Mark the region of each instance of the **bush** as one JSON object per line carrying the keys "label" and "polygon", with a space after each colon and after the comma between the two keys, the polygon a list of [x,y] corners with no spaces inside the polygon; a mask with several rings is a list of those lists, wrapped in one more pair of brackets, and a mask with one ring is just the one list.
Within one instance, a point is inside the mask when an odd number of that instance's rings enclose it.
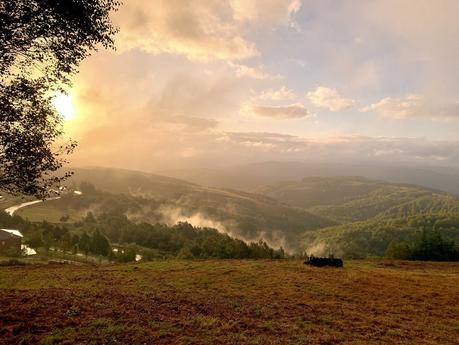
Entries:
{"label": "bush", "polygon": [[407,260],[411,259],[411,252],[409,247],[406,243],[402,242],[391,242],[385,252],[385,257],[390,259]]}
{"label": "bush", "polygon": [[183,247],[179,252],[177,256],[178,259],[189,260],[194,259],[194,256],[190,249],[187,247]]}

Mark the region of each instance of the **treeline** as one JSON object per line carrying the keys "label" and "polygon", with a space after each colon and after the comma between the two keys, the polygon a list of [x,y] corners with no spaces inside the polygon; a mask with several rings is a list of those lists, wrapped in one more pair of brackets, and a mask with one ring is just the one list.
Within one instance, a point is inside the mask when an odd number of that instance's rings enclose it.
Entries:
{"label": "treeline", "polygon": [[282,248],[276,250],[268,246],[266,242],[262,241],[247,243],[241,240],[233,238],[226,234],[222,234],[215,229],[195,227],[188,223],[181,222],[173,226],[158,223],[154,224],[144,223],[137,224],[131,221],[124,215],[104,213],[96,218],[90,213],[80,222],[74,225],[86,229],[99,229],[112,243],[127,244],[135,244],[155,251],[143,251],[148,256],[155,255],[159,256],[163,253],[184,258],[204,258],[235,259],[284,258],[285,254]]}
{"label": "treeline", "polygon": [[71,224],[57,225],[46,222],[38,223],[31,223],[18,216],[12,217],[3,212],[0,215],[0,227],[6,227],[18,229],[24,234],[26,243],[34,249],[43,248],[47,253],[52,248],[57,248],[66,253],[102,256],[114,261],[134,261],[138,253],[145,259],[176,257],[186,259],[198,258],[203,259],[211,258],[224,259],[241,259],[284,258],[285,254],[282,248],[275,250],[262,241],[248,243],[221,233],[214,229],[195,227],[188,223],[179,223],[173,226],[162,224],[134,223],[125,216],[118,213],[105,213],[96,217],[90,212],[82,221]]}
{"label": "treeline", "polygon": [[[459,243],[459,216],[456,214],[442,214],[428,214],[395,219],[380,217],[365,221],[349,223],[327,228],[306,232],[304,236],[304,240],[303,244],[305,248],[314,248],[323,247],[327,253],[332,253],[348,259],[364,259],[370,257],[385,257],[390,245],[397,245],[401,243],[409,246],[410,250],[419,243],[425,230],[427,238],[430,233],[440,234],[444,243],[454,243],[456,247]],[[406,258],[417,258],[421,256],[412,254],[404,256]]]}
{"label": "treeline", "polygon": [[405,242],[391,242],[385,253],[385,257],[391,259],[414,260],[437,261],[459,261],[459,249],[453,241],[444,240],[438,230],[428,230],[424,229],[419,239],[413,243]]}

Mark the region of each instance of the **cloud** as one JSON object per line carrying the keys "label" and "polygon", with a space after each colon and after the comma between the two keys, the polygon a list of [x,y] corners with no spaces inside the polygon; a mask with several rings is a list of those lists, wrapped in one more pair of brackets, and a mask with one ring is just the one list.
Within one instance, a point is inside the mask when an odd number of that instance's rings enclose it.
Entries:
{"label": "cloud", "polygon": [[254,44],[242,37],[239,25],[227,15],[231,12],[226,3],[215,0],[198,0],[193,2],[164,0],[152,1],[130,0],[124,4],[116,15],[115,20],[120,27],[120,31],[117,37],[117,47],[122,51],[137,49],[153,54],[166,53],[184,55],[193,60],[202,60],[221,59],[237,60],[252,57],[258,54]]}
{"label": "cloud", "polygon": [[235,19],[239,21],[244,21],[259,22],[271,25],[287,25],[291,22],[292,16],[300,10],[301,6],[301,0],[289,0],[291,1],[283,0],[228,0],[233,10]]}
{"label": "cloud", "polygon": [[399,97],[409,90],[421,95],[434,98],[456,100],[457,91],[459,86],[459,70],[456,65],[459,60],[459,28],[457,17],[459,10],[459,2],[455,0],[432,1],[428,0],[374,0],[372,1],[354,1],[349,3],[328,1],[308,2],[300,14],[304,31],[302,44],[308,49],[308,63],[320,77],[314,82],[342,84],[354,95],[359,94],[359,100],[376,95],[393,94]]}
{"label": "cloud", "polygon": [[350,108],[354,105],[355,101],[351,99],[346,98],[339,94],[337,90],[325,87],[320,86],[314,91],[308,92],[306,96],[315,106],[319,107],[326,108],[333,112],[345,110]]}
{"label": "cloud", "polygon": [[[252,154],[251,159],[255,157],[259,160],[287,159],[294,160],[323,160],[323,157],[327,157],[328,161],[337,163],[342,162],[379,162],[389,161],[394,162],[430,164],[434,162],[440,162],[456,165],[459,158],[459,141],[452,141],[428,140],[424,138],[369,137],[365,136],[339,136],[323,138],[311,138],[275,133],[255,132],[251,133],[237,132],[225,132],[224,140],[220,140],[222,144],[231,146],[234,152],[238,151],[235,145],[243,148],[239,155],[248,155]],[[251,152],[244,151],[247,147],[251,147]]]}
{"label": "cloud", "polygon": [[284,86],[281,86],[280,88],[276,90],[270,89],[262,92],[258,95],[254,99],[265,101],[280,101],[293,100],[297,98],[297,97],[296,93],[292,90]]}
{"label": "cloud", "polygon": [[[451,144],[427,140],[440,137],[455,139],[457,123],[440,123],[430,126],[420,119],[458,119],[458,44],[454,45],[458,36],[456,12],[459,2],[444,0],[445,6],[432,1],[386,0],[340,4],[333,2],[309,2],[298,12],[300,2],[285,0],[232,1],[202,0],[189,1],[167,0],[148,1],[128,0],[115,16],[121,30],[117,38],[118,52],[100,52],[83,61],[72,91],[78,115],[68,126],[73,127],[71,135],[80,144],[75,155],[81,164],[108,165],[145,170],[159,169],[163,166],[207,166],[281,159],[367,159],[434,160],[458,165],[457,141]],[[360,110],[391,117],[417,119],[404,122],[349,112],[344,122],[337,117],[323,117],[318,122],[282,121],[278,119],[306,118],[317,105],[336,112],[354,105],[351,95],[367,106]],[[228,131],[250,131],[254,130],[297,134],[286,137],[273,133],[250,133],[228,134]],[[301,21],[302,33],[288,29],[293,20]],[[419,139],[370,137],[395,135],[417,137]],[[307,91],[313,100],[300,99]],[[310,138],[309,135],[319,135],[327,140]],[[406,90],[411,90],[417,95],[405,96]],[[335,90],[326,86],[343,85]],[[244,110],[254,116],[244,116]]]}
{"label": "cloud", "polygon": [[383,116],[397,119],[420,118],[425,118],[433,120],[444,120],[459,119],[459,103],[445,103],[443,104],[433,103],[421,96],[414,94],[409,94],[404,97],[396,98],[387,97],[375,103],[361,109],[362,112],[376,111]]}
{"label": "cloud", "polygon": [[161,117],[155,118],[156,125],[163,125],[168,128],[171,132],[175,131],[175,132],[179,133],[184,131],[193,132],[205,131],[216,127],[218,123],[215,119],[209,119],[196,117],[186,116],[170,116],[168,117]]}
{"label": "cloud", "polygon": [[258,116],[278,119],[285,119],[304,118],[309,116],[310,112],[300,103],[295,103],[295,104],[280,106],[272,106],[250,105],[244,111]]}
{"label": "cloud", "polygon": [[228,64],[232,69],[234,69],[236,77],[239,78],[250,78],[260,80],[273,80],[282,79],[282,76],[278,75],[272,75],[263,71],[263,69],[259,67],[255,68],[240,64],[234,63],[230,61]]}

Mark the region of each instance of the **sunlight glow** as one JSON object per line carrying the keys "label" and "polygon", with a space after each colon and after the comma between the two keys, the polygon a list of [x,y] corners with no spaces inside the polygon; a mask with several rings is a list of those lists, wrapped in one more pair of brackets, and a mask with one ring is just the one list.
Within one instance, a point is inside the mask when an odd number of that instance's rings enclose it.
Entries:
{"label": "sunlight glow", "polygon": [[53,99],[53,104],[60,115],[67,121],[73,118],[75,112],[71,96],[63,93],[58,93]]}

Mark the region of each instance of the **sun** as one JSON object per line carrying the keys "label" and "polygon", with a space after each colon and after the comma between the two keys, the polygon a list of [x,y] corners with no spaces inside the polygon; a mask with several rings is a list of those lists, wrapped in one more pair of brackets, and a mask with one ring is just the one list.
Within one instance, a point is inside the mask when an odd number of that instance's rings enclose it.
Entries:
{"label": "sun", "polygon": [[54,97],[52,102],[57,111],[65,120],[69,120],[73,118],[75,112],[71,96],[63,93],[59,93]]}

